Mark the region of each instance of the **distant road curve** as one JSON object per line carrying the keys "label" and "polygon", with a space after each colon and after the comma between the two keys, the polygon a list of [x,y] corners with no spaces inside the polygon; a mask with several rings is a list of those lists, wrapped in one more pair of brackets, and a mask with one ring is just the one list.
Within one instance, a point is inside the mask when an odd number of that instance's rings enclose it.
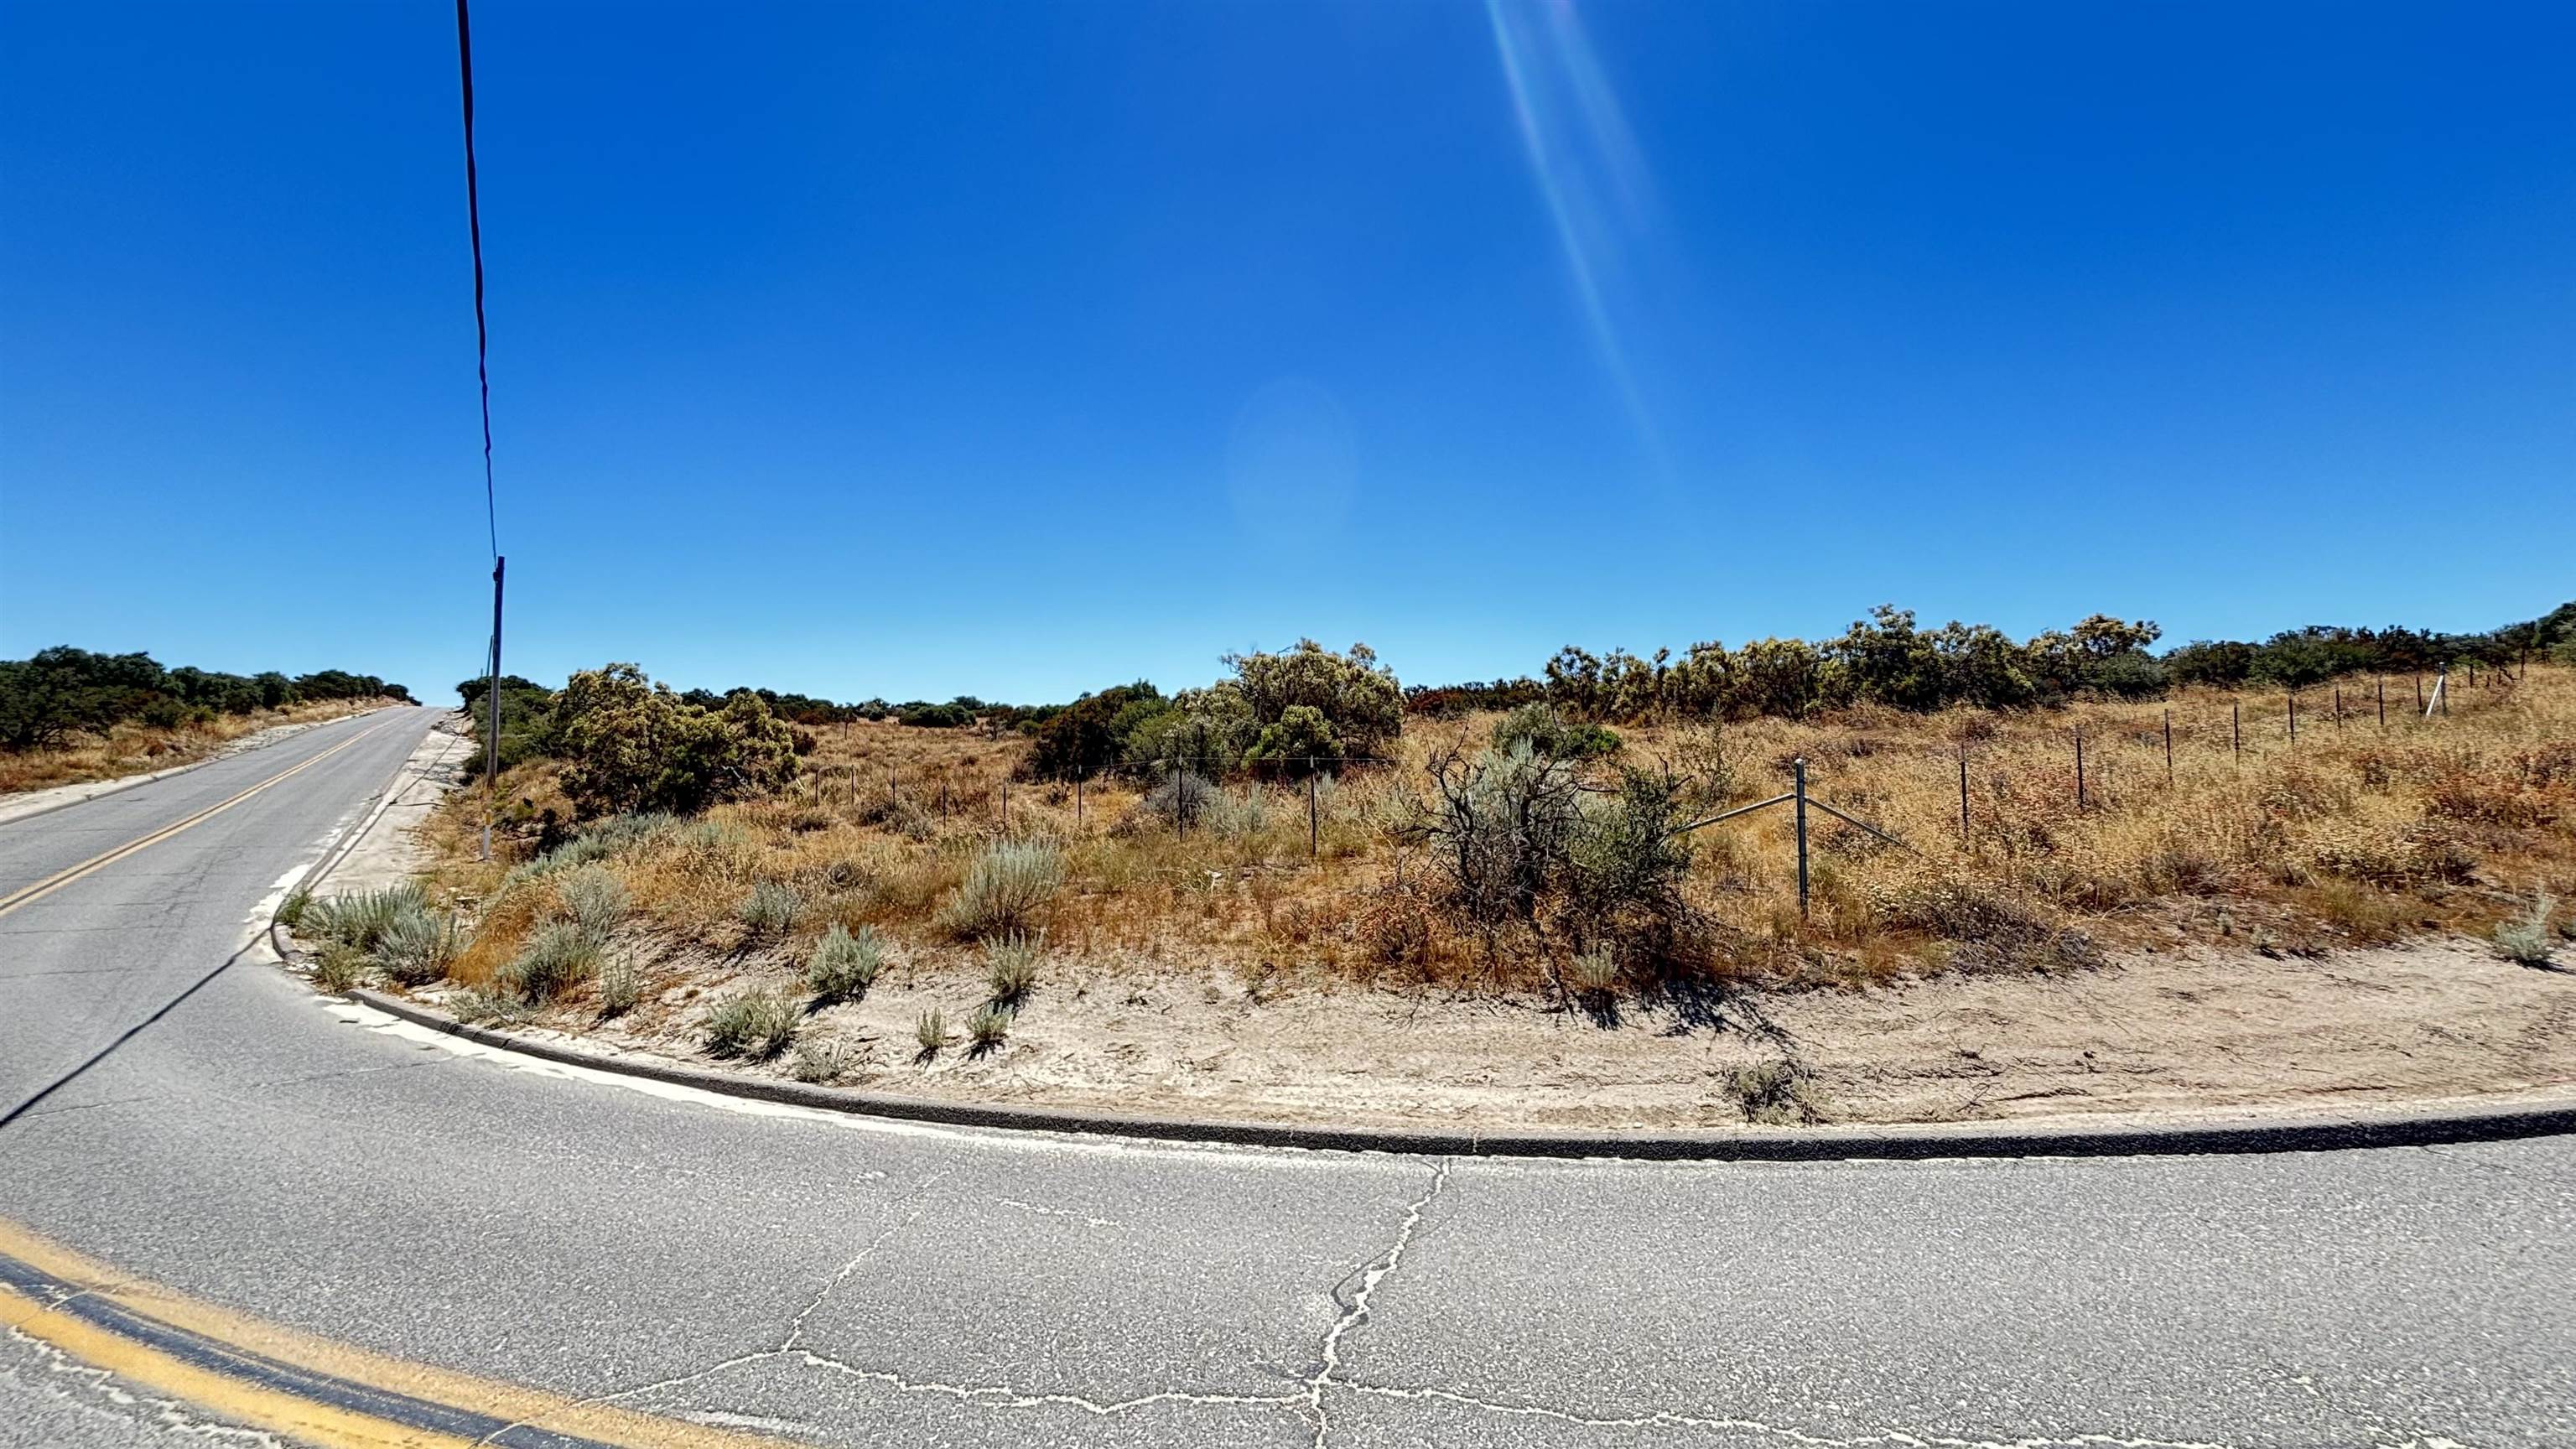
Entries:
{"label": "distant road curve", "polygon": [[317,996],[254,953],[204,980],[248,942],[261,909],[390,778],[435,717],[425,708],[368,716],[0,830],[0,1109],[132,1030],[130,1038],[0,1131],[0,1445],[203,1444],[207,1425],[253,1424],[283,1442],[457,1444],[1761,1445],[1766,1446],[2560,1446],[2576,1440],[2576,1140],[2228,1157],[1671,1164],[1430,1159],[1008,1134],[836,1117],[518,1059]]}

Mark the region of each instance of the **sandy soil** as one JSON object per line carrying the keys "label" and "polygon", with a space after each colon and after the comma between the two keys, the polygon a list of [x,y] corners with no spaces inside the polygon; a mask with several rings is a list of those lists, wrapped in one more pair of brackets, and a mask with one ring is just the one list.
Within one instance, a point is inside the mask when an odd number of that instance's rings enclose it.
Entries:
{"label": "sandy soil", "polygon": [[[1227,975],[1186,976],[1059,961],[1024,1007],[1005,1046],[978,1059],[957,1045],[919,1061],[915,1013],[937,1005],[954,1031],[982,997],[980,980],[890,969],[865,1001],[815,1013],[806,1031],[850,1042],[859,1063],[839,1084],[909,1095],[1259,1119],[1559,1128],[1743,1125],[1735,1071],[1790,1059],[1805,1067],[1812,1121],[1934,1122],[2283,1105],[2324,1106],[2576,1089],[2576,974],[2510,966],[2476,943],[2451,941],[2304,958],[2141,956],[2073,975],[1948,978],[1861,992],[1814,992],[1623,1008],[1614,1023],[1538,1001],[1493,1001],[1357,989],[1272,991]],[[693,1027],[706,1002],[730,984],[720,971],[672,987],[628,1018],[598,1023],[579,1010],[549,1018],[560,1034],[609,1051],[640,1051],[703,1065]]]}

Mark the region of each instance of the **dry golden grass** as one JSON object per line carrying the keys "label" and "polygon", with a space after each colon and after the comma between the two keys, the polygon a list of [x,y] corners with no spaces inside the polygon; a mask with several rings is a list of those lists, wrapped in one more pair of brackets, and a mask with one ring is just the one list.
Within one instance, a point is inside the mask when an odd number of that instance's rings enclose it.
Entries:
{"label": "dry golden grass", "polygon": [[160,729],[129,721],[116,725],[103,735],[86,735],[65,746],[17,752],[0,750],[0,794],[110,779],[176,767],[204,758],[226,744],[272,727],[347,716],[393,702],[383,700],[366,702],[328,701],[238,715],[219,715],[210,721]]}
{"label": "dry golden grass", "polygon": [[[2485,930],[2543,889],[2576,897],[2576,669],[2535,667],[2526,679],[2458,693],[2446,715],[2420,720],[2401,680],[2383,729],[2364,685],[2350,686],[2339,722],[2324,690],[2303,698],[2294,743],[2281,694],[2189,692],[2155,705],[2090,702],[2057,712],[1912,715],[1864,708],[1817,720],[1625,728],[1622,763],[1670,766],[1702,780],[1709,811],[1787,791],[1792,760],[1807,760],[1810,792],[1907,842],[1898,848],[1814,814],[1809,914],[1799,916],[1793,826],[1786,807],[1699,831],[1686,896],[1712,926],[1704,944],[1710,974],[1776,984],[1858,983],[1937,969],[2066,968],[2113,948],[2229,944],[2287,952],[2383,942],[2425,930]],[[1232,827],[1179,832],[1146,811],[1133,781],[1071,787],[1010,781],[1023,741],[868,723],[819,729],[805,778],[781,796],[723,806],[609,859],[637,902],[633,946],[650,958],[648,992],[711,962],[796,964],[829,926],[874,926],[895,945],[891,969],[969,958],[937,921],[980,849],[1001,838],[1048,837],[1063,846],[1067,881],[1045,918],[1049,950],[1106,961],[1232,964],[1247,978],[1374,979],[1510,989],[1540,984],[1550,964],[1529,941],[1491,943],[1443,919],[1420,887],[1427,863],[1399,851],[1385,827],[1435,747],[1454,738],[1480,744],[1493,721],[1413,721],[1391,764],[1355,771],[1316,796],[1314,855],[1304,786],[1227,784]],[[442,889],[486,906],[458,979],[485,982],[554,906],[542,877],[502,889],[509,863],[532,855],[545,812],[569,818],[542,761],[504,777],[503,862],[474,862],[481,796],[460,792],[427,827]],[[736,913],[759,881],[786,883],[805,905],[785,939],[754,939]],[[2074,739],[2084,737],[2084,799],[2078,804]],[[2242,708],[2241,753],[2231,738],[2230,704]],[[1969,819],[1960,820],[1961,761],[1966,762]]]}

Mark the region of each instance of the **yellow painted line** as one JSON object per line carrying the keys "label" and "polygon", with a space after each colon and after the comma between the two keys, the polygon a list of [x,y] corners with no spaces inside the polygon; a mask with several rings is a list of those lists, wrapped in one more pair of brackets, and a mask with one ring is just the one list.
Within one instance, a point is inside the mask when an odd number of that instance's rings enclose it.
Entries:
{"label": "yellow painted line", "polygon": [[357,1449],[472,1449],[473,1441],[417,1430],[253,1385],[198,1367],[60,1313],[0,1283],[0,1324],[43,1342],[67,1356],[157,1394],[195,1404],[228,1421],[250,1425],[308,1443]]}
{"label": "yellow painted line", "polygon": [[190,828],[351,747],[373,733],[390,726],[378,724],[329,749],[260,782],[231,797],[161,829],[117,847],[0,899],[0,915],[5,915],[106,866]]}
{"label": "yellow painted line", "polygon": [[[102,1299],[129,1314],[194,1339],[367,1389],[615,1449],[794,1449],[785,1441],[678,1421],[483,1379],[369,1352],[230,1311],[131,1277],[0,1218],[0,1253],[41,1272],[83,1298]],[[216,1418],[274,1433],[322,1449],[468,1449],[479,1441],[402,1423],[207,1368],[0,1283],[0,1323],[153,1396],[183,1401]]]}

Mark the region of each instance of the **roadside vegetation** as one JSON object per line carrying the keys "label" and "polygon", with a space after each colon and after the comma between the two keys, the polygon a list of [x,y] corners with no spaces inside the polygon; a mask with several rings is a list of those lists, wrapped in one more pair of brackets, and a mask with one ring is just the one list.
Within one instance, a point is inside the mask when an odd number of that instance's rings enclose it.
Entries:
{"label": "roadside vegetation", "polygon": [[[2400,631],[2283,636],[2213,675],[2193,672],[2219,645],[2149,654],[2154,626],[2098,619],[2022,644],[1979,630],[1920,631],[1893,609],[1784,664],[1776,640],[1679,664],[1563,656],[1540,681],[1408,693],[1365,648],[1233,655],[1219,682],[1167,696],[1144,682],[961,726],[859,716],[792,724],[755,692],[692,700],[622,665],[505,693],[504,738],[525,741],[499,782],[501,860],[475,861],[483,793],[454,794],[427,827],[439,861],[417,906],[431,923],[330,930],[387,979],[417,983],[435,958],[467,1010],[590,1026],[832,1081],[873,1062],[944,1070],[1021,1051],[1017,1027],[1100,980],[1221,965],[1247,995],[1359,985],[1518,997],[1612,1021],[1623,1007],[1678,1010],[1734,991],[1872,985],[1926,974],[2079,972],[2125,950],[2311,953],[2441,931],[2493,939],[2498,955],[2545,964],[2575,927],[2576,723],[2575,609],[2467,643]],[[1693,823],[1785,793],[1803,760],[1812,801],[1807,910],[1800,914],[1794,819],[1781,807],[1698,829]],[[1744,1084],[1769,1114],[1806,1113],[1794,1077]],[[2288,662],[2329,645],[2339,666],[2320,677]],[[2434,648],[2429,671],[2378,667]]]}
{"label": "roadside vegetation", "polygon": [[336,717],[385,703],[414,702],[405,687],[374,677],[330,669],[292,678],[275,672],[246,676],[182,667],[166,668],[146,654],[106,655],[65,646],[41,650],[29,659],[0,661],[0,794],[166,769],[204,757],[226,743],[275,726]]}

